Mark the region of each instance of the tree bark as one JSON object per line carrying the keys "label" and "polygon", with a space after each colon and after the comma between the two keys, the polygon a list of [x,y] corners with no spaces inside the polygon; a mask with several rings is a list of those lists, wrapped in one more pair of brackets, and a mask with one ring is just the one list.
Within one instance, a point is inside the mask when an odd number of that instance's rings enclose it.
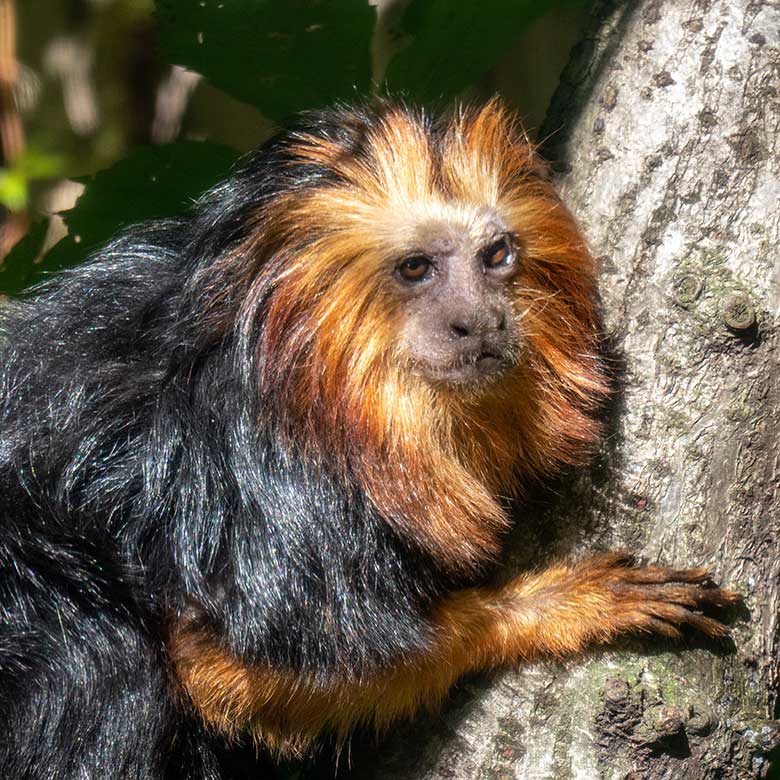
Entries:
{"label": "tree bark", "polygon": [[423,718],[393,734],[380,750],[354,755],[351,776],[376,780],[468,779],[581,780],[748,780],[780,776],[780,766],[771,767],[780,742],[778,717],[780,538],[780,140],[780,4],[775,0],[639,0],[627,3],[599,2],[554,100],[548,122],[557,159],[566,161],[560,184],[600,262],[604,320],[618,386],[609,437],[591,472],[563,479],[551,496],[521,510],[520,531],[509,566],[543,565],[546,558],[614,547],[635,551],[650,562],[688,566],[707,564],[721,583],[746,595],[746,608],[733,625],[733,641],[720,646],[694,638],[679,646],[643,639],[565,663],[544,663],[464,682],[439,717]]}

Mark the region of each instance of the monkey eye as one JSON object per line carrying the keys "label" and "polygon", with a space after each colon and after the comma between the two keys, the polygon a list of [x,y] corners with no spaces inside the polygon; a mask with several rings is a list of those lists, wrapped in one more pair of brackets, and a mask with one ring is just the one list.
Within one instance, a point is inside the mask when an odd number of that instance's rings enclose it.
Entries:
{"label": "monkey eye", "polygon": [[431,261],[427,256],[420,255],[410,257],[401,262],[397,268],[397,272],[405,281],[412,282],[420,282],[427,278],[430,272],[432,265]]}
{"label": "monkey eye", "polygon": [[514,254],[511,246],[506,238],[502,238],[486,247],[481,253],[484,266],[488,269],[499,269],[511,265],[514,259]]}

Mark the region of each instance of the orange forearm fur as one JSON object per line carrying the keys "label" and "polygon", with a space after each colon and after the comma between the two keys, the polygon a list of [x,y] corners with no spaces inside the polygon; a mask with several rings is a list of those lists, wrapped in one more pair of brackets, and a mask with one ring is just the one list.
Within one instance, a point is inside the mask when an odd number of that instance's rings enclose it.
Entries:
{"label": "orange forearm fur", "polygon": [[180,682],[207,724],[230,737],[247,730],[261,743],[281,754],[303,753],[318,736],[326,732],[342,742],[359,724],[379,730],[421,709],[436,707],[463,674],[544,656],[561,657],[579,652],[589,644],[607,642],[622,633],[642,631],[677,636],[680,624],[691,624],[711,635],[722,635],[726,629],[716,621],[689,611],[704,605],[724,606],[735,601],[734,595],[714,587],[699,587],[707,579],[704,569],[678,571],[661,568],[634,568],[620,555],[609,554],[577,564],[558,563],[540,573],[520,576],[497,588],[471,588],[451,594],[434,612],[435,637],[429,652],[367,679],[320,682],[258,665],[243,665],[218,645],[205,631],[182,627],[174,632],[168,647]]}

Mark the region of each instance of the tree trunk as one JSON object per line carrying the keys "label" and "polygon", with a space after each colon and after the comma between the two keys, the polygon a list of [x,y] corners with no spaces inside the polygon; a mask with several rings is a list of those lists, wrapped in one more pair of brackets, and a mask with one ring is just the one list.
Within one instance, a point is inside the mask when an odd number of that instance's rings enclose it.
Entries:
{"label": "tree trunk", "polygon": [[780,356],[777,321],[780,309],[780,7],[777,0],[642,0],[600,3],[555,97],[548,122],[558,159],[567,162],[560,184],[602,266],[601,285],[610,356],[619,379],[610,435],[592,473],[573,476],[556,487],[555,497],[523,511],[512,567],[542,564],[547,557],[617,547],[637,552],[649,561],[684,566],[708,564],[718,581],[746,595],[746,608],[733,625],[733,641],[719,646],[695,638],[678,646],[646,638],[562,664],[549,662],[463,682],[442,714],[404,727],[370,755],[354,755],[352,776],[377,780],[468,779],[579,780],[747,780],[780,776],[780,767],[770,768],[780,737],[777,712],[780,543]]}

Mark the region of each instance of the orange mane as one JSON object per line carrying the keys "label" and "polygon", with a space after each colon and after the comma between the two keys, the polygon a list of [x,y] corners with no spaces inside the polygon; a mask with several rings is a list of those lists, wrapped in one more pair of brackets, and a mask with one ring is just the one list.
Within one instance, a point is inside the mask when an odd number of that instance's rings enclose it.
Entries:
{"label": "orange mane", "polygon": [[[480,109],[459,111],[443,126],[403,107],[385,106],[378,121],[367,127],[357,152],[330,138],[302,133],[288,152],[291,174],[313,164],[331,172],[329,181],[288,192],[265,209],[261,226],[241,251],[259,259],[258,279],[244,302],[245,316],[261,310],[264,324],[257,348],[262,384],[282,394],[299,446],[314,447],[341,472],[355,478],[387,522],[456,571],[472,569],[496,552],[508,519],[500,497],[517,494],[522,482],[580,460],[600,434],[592,410],[606,391],[597,349],[593,264],[575,224],[546,177],[546,172],[518,125],[495,100]],[[410,228],[423,218],[467,223],[484,209],[494,210],[516,235],[521,249],[521,268],[513,283],[515,317],[527,349],[508,376],[484,395],[472,397],[433,386],[412,371],[398,344],[404,312],[388,280],[388,268],[404,251]],[[259,289],[268,290],[270,273],[272,292],[258,309]]]}

